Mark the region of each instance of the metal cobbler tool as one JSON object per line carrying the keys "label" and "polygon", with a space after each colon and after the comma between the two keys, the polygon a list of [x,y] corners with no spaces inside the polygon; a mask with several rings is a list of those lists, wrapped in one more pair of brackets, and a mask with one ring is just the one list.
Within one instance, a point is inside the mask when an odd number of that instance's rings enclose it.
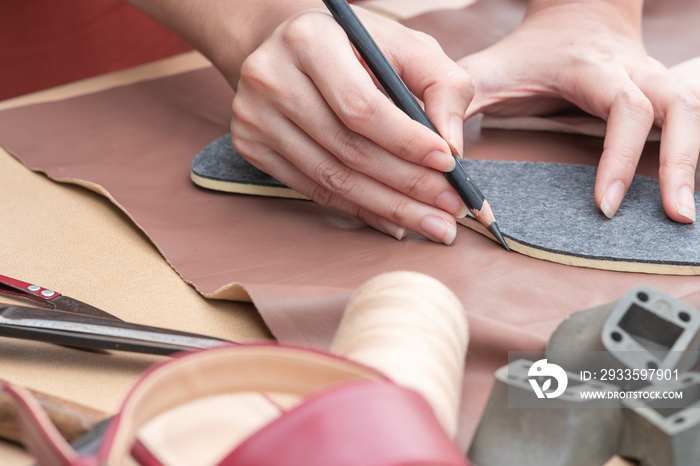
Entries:
{"label": "metal cobbler tool", "polygon": [[547,359],[572,372],[588,371],[626,389],[638,389],[656,381],[651,377],[625,377],[610,377],[612,370],[671,370],[686,371],[696,365],[700,356],[700,311],[662,291],[649,286],[636,286],[618,301],[572,314],[554,331],[547,345]]}
{"label": "metal cobbler tool", "polygon": [[[675,466],[700,464],[700,374],[684,372],[695,366],[700,358],[700,312],[687,304],[657,289],[647,286],[637,286],[616,302],[572,314],[554,332],[548,344],[547,359],[573,372],[588,371],[599,379],[603,377],[627,390],[638,391],[622,401],[624,418],[619,454],[639,461],[646,466]],[[680,399],[664,399],[658,394],[676,392],[683,394]],[[641,374],[663,373],[664,377],[650,376],[634,380],[635,372]]]}
{"label": "metal cobbler tool", "polygon": [[[700,464],[700,373],[685,373],[699,361],[700,335],[700,312],[683,302],[649,286],[637,286],[616,302],[572,314],[554,332],[547,346],[546,358],[534,363],[520,360],[498,370],[492,394],[473,441],[469,454],[474,463],[483,466],[508,464],[541,465],[601,465],[615,454],[639,461],[644,466],[683,466]],[[566,373],[567,387],[563,392],[559,390],[559,371]],[[666,399],[658,393],[682,393],[680,398]],[[550,367],[549,372],[538,378],[537,367]],[[595,392],[606,392],[605,400],[596,398]],[[552,391],[552,378],[557,380],[556,390]],[[535,399],[538,393],[552,399]],[[662,371],[663,377],[649,376]],[[590,377],[581,377],[587,370]]]}
{"label": "metal cobbler tool", "polygon": [[[547,381],[550,377],[537,376],[537,367],[548,364],[542,360],[538,362],[519,360],[499,369],[495,374],[495,385],[471,446],[468,456],[478,466],[520,465],[525,466],[589,466],[602,465],[617,452],[623,416],[619,400],[597,399],[593,396],[584,400],[580,395],[581,390],[591,393],[614,392],[620,389],[613,385],[597,382],[581,382],[576,374],[564,372],[550,374],[557,380],[555,391],[547,391],[555,386]],[[544,398],[538,398],[534,385],[542,387]],[[567,378],[562,392],[559,377]]]}
{"label": "metal cobbler tool", "polygon": [[643,466],[683,466],[700,464],[700,373],[686,373],[679,376],[677,380],[672,380],[653,385],[641,390],[645,392],[680,392],[683,397],[676,399],[641,398],[624,400],[624,427],[620,450],[620,455],[640,461]]}

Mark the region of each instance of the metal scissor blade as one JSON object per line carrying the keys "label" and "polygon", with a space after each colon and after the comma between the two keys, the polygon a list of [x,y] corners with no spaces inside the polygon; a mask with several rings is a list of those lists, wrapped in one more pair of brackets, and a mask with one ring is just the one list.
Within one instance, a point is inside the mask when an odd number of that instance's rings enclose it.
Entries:
{"label": "metal scissor blade", "polygon": [[106,318],[79,315],[67,312],[19,306],[0,307],[0,336],[42,341],[49,343],[89,348],[96,348],[164,355],[170,355],[178,351],[208,348],[233,344],[233,342],[202,335],[118,321]]}
{"label": "metal scissor blade", "polygon": [[73,298],[64,295],[60,295],[47,301],[55,306],[57,310],[61,310],[70,309],[70,312],[73,312],[89,316],[101,317],[102,318],[120,321],[123,320],[103,310]]}

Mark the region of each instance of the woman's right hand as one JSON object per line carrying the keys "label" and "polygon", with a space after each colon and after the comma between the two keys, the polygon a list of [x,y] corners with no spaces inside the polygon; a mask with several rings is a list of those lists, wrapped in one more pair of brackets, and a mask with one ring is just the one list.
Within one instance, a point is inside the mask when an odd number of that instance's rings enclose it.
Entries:
{"label": "woman's right hand", "polygon": [[446,56],[434,39],[364,10],[355,10],[410,90],[423,102],[426,112],[443,137],[412,120],[392,103],[378,87],[342,30],[325,8],[310,8],[299,12],[281,23],[243,62],[233,102],[234,117],[231,126],[233,144],[253,165],[320,204],[332,207],[362,220],[371,226],[399,239],[410,229],[434,241],[450,244],[456,236],[455,217],[466,216],[467,209],[440,171],[450,170],[454,165],[450,145],[461,154],[463,117],[473,96],[473,86],[466,72]]}

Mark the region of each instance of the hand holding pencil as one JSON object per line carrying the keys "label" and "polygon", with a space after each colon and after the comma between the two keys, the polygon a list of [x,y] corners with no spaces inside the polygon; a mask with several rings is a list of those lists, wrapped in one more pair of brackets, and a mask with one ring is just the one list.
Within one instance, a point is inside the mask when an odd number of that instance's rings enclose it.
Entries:
{"label": "hand holding pencil", "polygon": [[233,144],[254,165],[319,203],[341,210],[400,240],[410,229],[434,241],[450,244],[456,236],[456,217],[467,215],[467,207],[441,172],[452,170],[456,163],[449,143],[461,152],[463,116],[473,96],[473,87],[467,73],[447,57],[434,39],[367,11],[357,11],[411,91],[425,104],[425,111],[443,137],[409,117],[380,90],[344,33],[320,2],[313,3],[321,8],[307,9],[282,23],[244,62],[233,105],[235,115],[232,125]]}
{"label": "hand holding pencil", "polygon": [[[360,20],[350,7],[346,0],[323,0],[336,20],[343,28],[357,51],[364,60],[375,77],[394,103],[411,118],[438,134],[437,130],[405,84],[388,61]],[[485,226],[492,235],[509,251],[508,247],[501,233],[489,204],[485,197],[463,167],[456,162],[454,167],[444,171],[446,177],[477,221]]]}

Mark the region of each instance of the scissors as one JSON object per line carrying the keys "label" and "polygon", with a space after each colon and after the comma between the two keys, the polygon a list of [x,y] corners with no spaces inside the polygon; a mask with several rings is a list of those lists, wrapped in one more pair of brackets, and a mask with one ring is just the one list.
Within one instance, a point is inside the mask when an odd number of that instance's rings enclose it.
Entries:
{"label": "scissors", "polygon": [[41,341],[67,346],[95,349],[106,349],[162,355],[171,355],[179,351],[214,347],[235,344],[234,342],[203,335],[126,322],[103,310],[50,289],[34,284],[28,283],[0,274],[0,296],[10,296],[38,303],[43,307],[9,305],[0,308],[0,336]]}

